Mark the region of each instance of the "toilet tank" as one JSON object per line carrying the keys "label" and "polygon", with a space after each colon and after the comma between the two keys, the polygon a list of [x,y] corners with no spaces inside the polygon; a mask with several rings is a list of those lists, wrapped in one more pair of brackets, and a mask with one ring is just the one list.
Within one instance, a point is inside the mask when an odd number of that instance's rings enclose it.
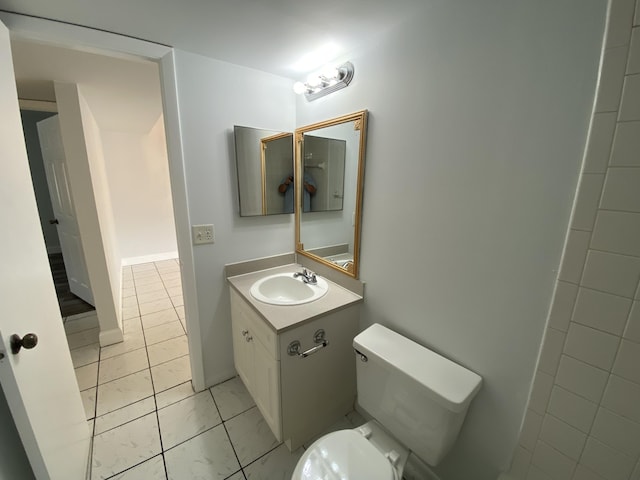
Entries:
{"label": "toilet tank", "polygon": [[450,449],[457,437],[471,401],[481,386],[482,380],[480,376],[395,332],[379,324],[374,324],[356,336],[353,342],[356,353],[358,403],[365,410],[417,456],[432,466],[437,465]]}

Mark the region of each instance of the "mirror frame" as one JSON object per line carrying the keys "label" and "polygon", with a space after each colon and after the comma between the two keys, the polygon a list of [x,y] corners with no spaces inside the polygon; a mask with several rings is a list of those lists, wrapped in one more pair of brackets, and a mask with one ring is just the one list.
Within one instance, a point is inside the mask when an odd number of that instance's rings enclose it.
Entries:
{"label": "mirror frame", "polygon": [[[296,199],[294,211],[296,224],[295,229],[295,237],[296,253],[305,256],[353,278],[359,278],[359,261],[364,177],[368,110],[362,110],[353,113],[320,122],[297,128],[294,135],[295,145],[294,171],[295,173]],[[301,241],[300,234],[302,207],[302,183],[304,168],[303,138],[305,133],[309,133],[324,128],[354,121],[354,129],[360,131],[357,173],[353,258],[353,264],[351,269],[345,269],[324,258],[304,250],[304,246]]]}

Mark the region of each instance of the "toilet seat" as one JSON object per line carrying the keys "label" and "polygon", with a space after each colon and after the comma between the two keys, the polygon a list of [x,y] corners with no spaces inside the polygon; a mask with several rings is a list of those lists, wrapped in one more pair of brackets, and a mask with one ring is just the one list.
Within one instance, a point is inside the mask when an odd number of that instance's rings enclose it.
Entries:
{"label": "toilet seat", "polygon": [[328,480],[396,480],[397,476],[394,469],[383,453],[374,446],[361,434],[353,430],[340,430],[321,437],[308,448],[300,459],[292,476],[292,480],[315,480],[319,479]]}

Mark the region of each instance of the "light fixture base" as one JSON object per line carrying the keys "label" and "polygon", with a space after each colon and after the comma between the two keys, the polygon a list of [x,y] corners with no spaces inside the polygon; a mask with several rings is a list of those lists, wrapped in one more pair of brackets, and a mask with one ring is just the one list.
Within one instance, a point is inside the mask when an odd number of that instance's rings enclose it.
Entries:
{"label": "light fixture base", "polygon": [[335,83],[331,83],[319,89],[313,89],[309,88],[304,93],[305,97],[308,101],[312,101],[329,94],[346,87],[350,84],[354,74],[354,67],[351,62],[347,62],[336,67],[338,74],[337,80]]}

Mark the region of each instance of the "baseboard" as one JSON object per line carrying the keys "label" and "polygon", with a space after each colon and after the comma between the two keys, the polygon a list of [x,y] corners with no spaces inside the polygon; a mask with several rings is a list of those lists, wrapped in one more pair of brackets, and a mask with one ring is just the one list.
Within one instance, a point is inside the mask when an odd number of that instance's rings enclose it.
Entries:
{"label": "baseboard", "polygon": [[101,347],[103,347],[114,344],[119,343],[123,341],[123,333],[121,329],[117,327],[106,331],[101,331],[99,335],[99,342]]}
{"label": "baseboard", "polygon": [[46,247],[47,251],[48,256],[49,255],[54,254],[58,254],[62,253],[61,248],[60,246],[48,246]]}
{"label": "baseboard", "polygon": [[174,259],[178,258],[178,250],[174,251],[142,256],[122,258],[122,267],[127,266],[153,262]]}

